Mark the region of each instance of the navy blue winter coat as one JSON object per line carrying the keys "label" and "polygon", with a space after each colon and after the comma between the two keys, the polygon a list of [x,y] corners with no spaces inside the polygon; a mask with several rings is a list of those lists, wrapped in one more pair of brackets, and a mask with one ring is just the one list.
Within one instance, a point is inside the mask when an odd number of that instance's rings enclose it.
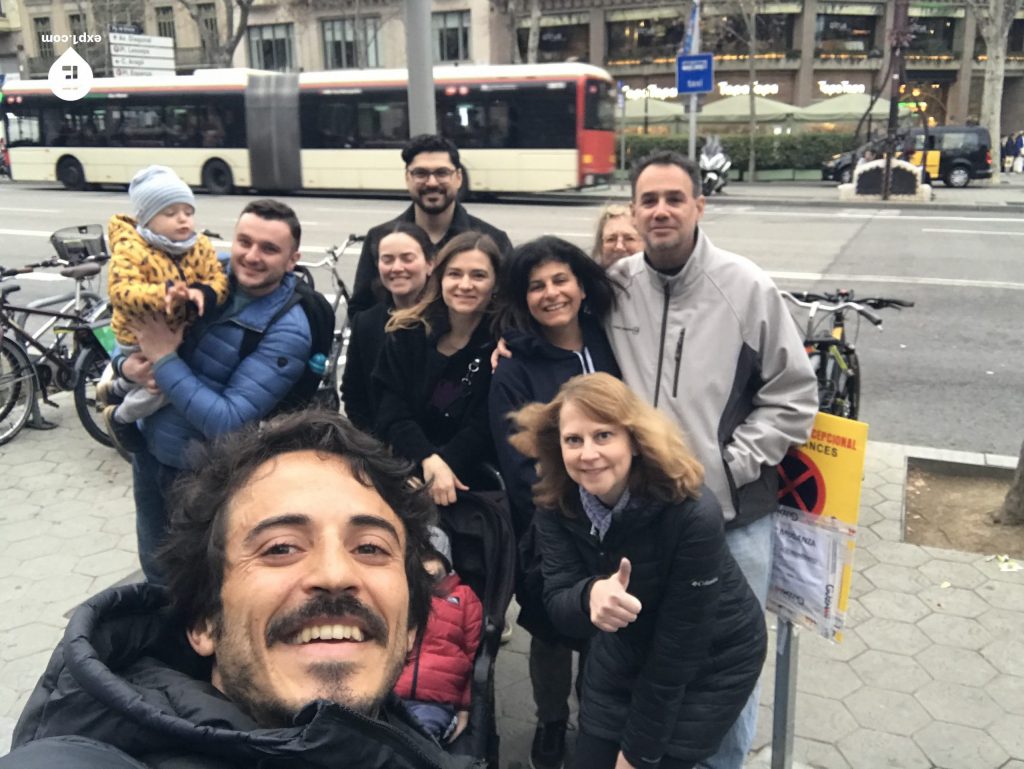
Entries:
{"label": "navy blue winter coat", "polygon": [[[311,351],[311,332],[305,312],[297,304],[270,326],[271,321],[294,293],[297,277],[287,273],[280,285],[269,295],[253,299],[235,314],[230,297],[220,314],[193,328],[194,340],[183,345],[180,353],[168,354],[154,365],[154,374],[158,385],[169,401],[168,405],[141,422],[150,453],[162,464],[181,469],[187,468],[186,453],[191,441],[203,442],[262,418],[272,411],[298,380],[308,362]],[[240,350],[247,328],[263,333],[255,350],[242,360]],[[238,289],[232,280],[232,292]]]}

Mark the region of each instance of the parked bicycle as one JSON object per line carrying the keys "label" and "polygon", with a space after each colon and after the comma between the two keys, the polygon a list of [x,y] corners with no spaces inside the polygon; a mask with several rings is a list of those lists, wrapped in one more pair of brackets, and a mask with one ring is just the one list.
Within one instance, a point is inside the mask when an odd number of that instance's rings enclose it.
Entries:
{"label": "parked bicycle", "polygon": [[[73,391],[76,413],[89,435],[104,445],[110,445],[95,400],[95,387],[107,365],[113,340],[109,332],[109,306],[106,300],[87,288],[87,282],[100,273],[108,257],[103,247],[102,230],[94,225],[59,230],[50,239],[60,256],[17,269],[0,269],[0,281],[43,268],[63,267],[60,274],[75,281],[75,291],[18,306],[10,302],[9,296],[22,288],[16,284],[0,286],[0,446],[15,437],[31,418],[35,427],[49,427],[39,412],[39,402],[58,407],[49,397],[52,392]],[[29,319],[43,319],[42,324],[31,331],[27,328]]]}
{"label": "parked bicycle", "polygon": [[297,271],[312,288],[316,288],[312,270],[327,267],[330,272],[333,294],[326,295],[333,309],[336,323],[330,354],[325,369],[323,384],[321,389],[325,394],[317,399],[324,405],[337,410],[340,404],[340,383],[341,373],[344,369],[350,335],[350,329],[348,325],[348,304],[350,300],[350,293],[339,271],[339,262],[349,248],[365,239],[364,235],[350,234],[341,246],[334,245],[326,249],[325,257],[316,262],[299,261]]}
{"label": "parked bicycle", "polygon": [[[857,419],[859,412],[861,370],[854,342],[847,335],[846,314],[852,310],[881,330],[884,320],[872,310],[913,307],[915,303],[903,300],[874,297],[854,300],[854,292],[850,290],[838,290],[834,293],[780,292],[786,300],[807,310],[807,319],[804,331],[804,344],[817,377],[820,411],[851,419]],[[855,341],[860,328],[853,336]]]}

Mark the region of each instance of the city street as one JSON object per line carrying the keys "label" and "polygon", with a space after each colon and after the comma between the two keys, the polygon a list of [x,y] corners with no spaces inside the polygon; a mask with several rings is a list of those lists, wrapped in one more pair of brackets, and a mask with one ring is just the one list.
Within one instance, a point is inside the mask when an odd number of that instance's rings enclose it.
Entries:
{"label": "city street", "polygon": [[[1024,769],[1024,585],[1021,572],[1006,571],[990,555],[924,547],[903,543],[904,466],[909,456],[1007,468],[1014,466],[1022,429],[1024,367],[1009,322],[1024,312],[1024,273],[1018,265],[1024,221],[1013,207],[992,211],[824,205],[765,197],[760,200],[709,204],[704,226],[717,244],[750,256],[772,273],[781,287],[797,289],[853,288],[860,294],[899,297],[917,302],[915,309],[888,313],[883,334],[863,323],[859,348],[865,373],[863,416],[870,426],[848,625],[839,646],[801,633],[795,720],[795,766],[831,769]],[[0,756],[6,751],[11,731],[74,606],[97,591],[138,574],[130,469],[114,452],[92,441],[78,423],[69,396],[55,398],[62,408],[42,411],[59,426],[53,433],[26,430],[0,449],[0,533],[6,552],[0,563]],[[54,188],[0,184],[0,264],[10,267],[48,257],[50,231],[71,224],[98,222],[127,207],[127,195],[115,190],[75,194]],[[499,655],[496,676],[497,717],[502,740],[501,769],[525,768],[534,726],[527,660],[529,638],[520,628]],[[401,212],[404,201],[301,196],[288,199],[303,219],[306,258],[316,260],[328,246]],[[580,205],[470,204],[474,213],[507,230],[515,243],[553,232],[589,249],[601,196],[583,196]],[[771,648],[763,677],[759,728],[749,769],[767,769],[771,736],[775,655]],[[248,198],[199,195],[196,222],[229,238],[236,214]],[[24,279],[19,299],[44,296],[69,287],[65,280]],[[345,259],[345,280],[354,276],[356,250]],[[835,198],[835,188],[821,186],[821,197]]]}
{"label": "city street", "polygon": [[[1010,320],[1024,315],[1024,273],[1019,262],[1024,239],[1024,219],[1014,207],[1002,212],[931,210],[927,207],[840,207],[772,201],[766,192],[763,202],[744,205],[709,203],[704,226],[717,245],[747,256],[772,273],[780,287],[798,290],[849,288],[861,296],[879,295],[913,300],[917,307],[902,312],[886,311],[883,333],[862,322],[858,347],[864,373],[862,418],[870,424],[872,440],[1015,455],[1022,439],[1020,423],[1007,415],[1024,413],[1024,358]],[[78,193],[40,186],[0,184],[0,264],[15,266],[49,256],[48,235],[60,226],[105,221],[113,213],[127,209],[127,194],[116,190]],[[324,249],[395,215],[407,204],[401,200],[298,196],[288,198],[303,222],[305,257],[319,259]],[[470,203],[473,213],[507,230],[515,244],[543,234],[558,234],[588,250],[592,243],[592,227],[604,198],[599,195],[581,196],[581,205]],[[248,196],[198,196],[196,223],[229,238],[234,220]],[[995,190],[969,188],[964,190],[939,190],[943,202],[959,199],[966,202]],[[26,281],[25,298],[55,293],[60,282]],[[353,248],[344,261],[343,275],[351,281],[359,251]],[[834,200],[835,188],[820,184],[820,199]]]}

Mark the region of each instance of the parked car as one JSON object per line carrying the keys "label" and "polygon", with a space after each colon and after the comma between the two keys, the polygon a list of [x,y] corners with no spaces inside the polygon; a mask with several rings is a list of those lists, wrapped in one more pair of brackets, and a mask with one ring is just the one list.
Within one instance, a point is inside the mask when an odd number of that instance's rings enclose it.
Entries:
{"label": "parked car", "polygon": [[[923,167],[928,181],[941,179],[947,187],[966,187],[971,180],[991,178],[992,172],[991,141],[988,130],[980,126],[939,126],[926,130],[919,128],[911,129],[909,136],[913,141],[914,151],[907,160]],[[835,155],[822,162],[822,179],[847,183],[851,181],[857,160],[866,149],[872,149],[880,155],[880,148],[878,142],[863,144],[855,150]],[[902,147],[910,143],[905,138],[896,145]],[[902,151],[897,155],[902,157]]]}
{"label": "parked car", "polygon": [[833,155],[822,163],[822,181],[835,181],[845,184],[851,182],[858,158],[868,149],[879,152],[878,142],[868,142],[853,150]]}

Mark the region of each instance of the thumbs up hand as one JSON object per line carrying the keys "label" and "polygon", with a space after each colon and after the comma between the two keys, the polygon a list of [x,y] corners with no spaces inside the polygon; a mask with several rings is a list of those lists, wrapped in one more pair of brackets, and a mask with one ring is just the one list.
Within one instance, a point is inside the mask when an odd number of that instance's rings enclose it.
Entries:
{"label": "thumbs up hand", "polygon": [[627,592],[631,573],[631,565],[628,559],[622,558],[617,572],[605,579],[595,581],[591,587],[589,607],[591,622],[600,630],[607,632],[614,632],[633,622],[638,616],[642,608],[641,602]]}

